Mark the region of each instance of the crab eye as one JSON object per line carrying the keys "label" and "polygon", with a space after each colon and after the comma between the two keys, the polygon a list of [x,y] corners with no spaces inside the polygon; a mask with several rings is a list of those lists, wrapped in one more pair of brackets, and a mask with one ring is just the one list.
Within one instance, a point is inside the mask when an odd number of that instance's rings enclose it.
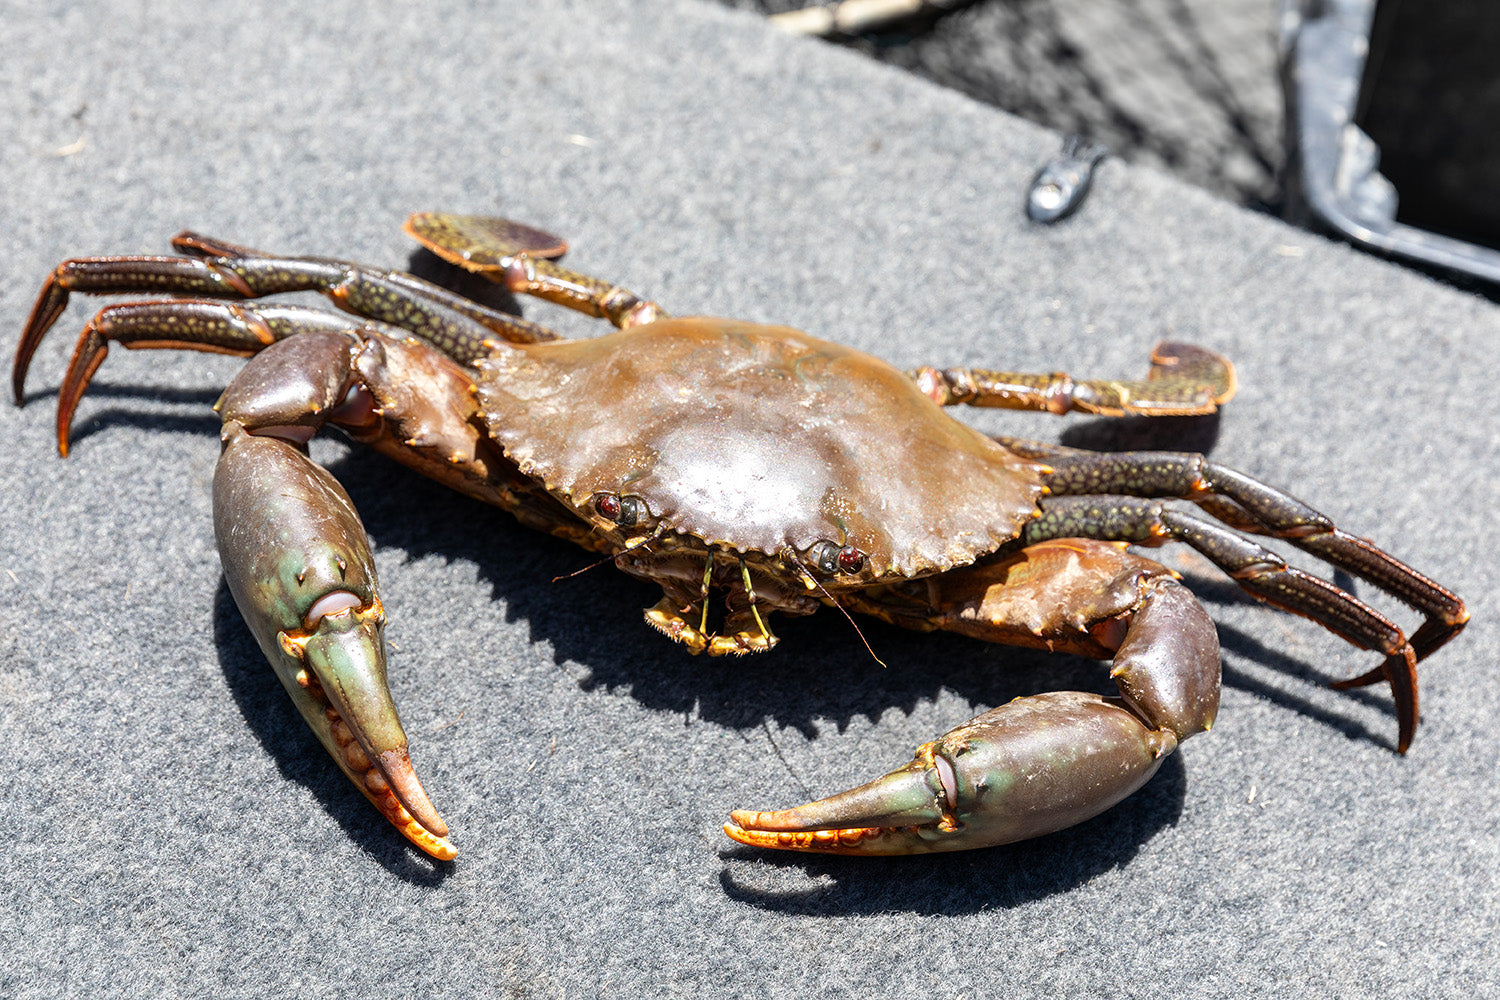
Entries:
{"label": "crab eye", "polygon": [[611,493],[600,493],[594,497],[594,507],[601,516],[622,526],[629,527],[638,524],[645,512],[645,506],[638,496],[621,496]]}
{"label": "crab eye", "polygon": [[839,546],[833,542],[825,540],[817,543],[808,551],[808,556],[817,568],[830,575],[858,573],[865,565],[865,554],[854,546]]}
{"label": "crab eye", "polygon": [[618,495],[607,493],[602,493],[595,496],[594,505],[597,512],[606,519],[617,522],[621,514],[621,504]]}
{"label": "crab eye", "polygon": [[863,552],[852,546],[846,546],[839,549],[836,556],[836,561],[839,569],[846,574],[855,574],[864,568],[866,558]]}

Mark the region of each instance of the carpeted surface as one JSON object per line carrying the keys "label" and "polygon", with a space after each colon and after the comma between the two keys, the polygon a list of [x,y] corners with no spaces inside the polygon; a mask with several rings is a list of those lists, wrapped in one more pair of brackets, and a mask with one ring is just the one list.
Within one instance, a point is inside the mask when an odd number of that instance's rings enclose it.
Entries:
{"label": "carpeted surface", "polygon": [[[986,707],[1044,688],[1109,688],[1099,664],[866,627],[883,671],[836,614],[783,625],[775,654],[736,662],[692,659],[639,621],[651,591],[605,568],[553,583],[590,559],[373,457],[330,442],[314,448],[349,487],[376,541],[394,647],[391,679],[424,778],[462,853],[439,865],[412,851],[350,787],[303,728],[238,618],[220,576],[207,510],[217,424],[208,407],[238,362],[210,355],[114,352],[81,407],[72,458],[53,453],[54,390],[91,303],[77,302],[36,357],[25,410],[0,406],[0,723],[11,747],[0,784],[0,822],[8,832],[0,910],[0,995],[9,996],[1081,996],[1469,995],[1497,989],[1497,766],[1495,470],[1500,424],[1491,407],[1496,308],[1141,169],[1107,163],[1082,214],[1050,230],[1023,221],[1022,192],[1058,137],[913,79],[705,3],[532,0],[521,17],[481,4],[369,6],[336,0],[294,13],[182,2],[47,4],[10,12],[0,25],[6,281],[0,287],[0,327],[11,345],[47,269],[71,254],[158,252],[184,226],[254,246],[404,265],[414,256],[398,225],[411,209],[505,213],[570,235],[574,264],[658,297],[668,308],[790,323],[913,366],[926,362],[1133,375],[1162,335],[1199,341],[1236,357],[1243,391],[1220,420],[1160,424],[966,414],[988,428],[1102,447],[1191,446],[1289,489],[1458,590],[1475,623],[1423,669],[1423,724],[1410,756],[1397,757],[1388,694],[1324,687],[1375,662],[1313,626],[1250,602],[1191,555],[1167,552],[1220,622],[1227,688],[1215,733],[1188,743],[1141,793],[1096,820],[1041,841],[961,855],[874,861],[808,858],[737,848],[718,831],[729,808],[783,806],[902,763],[916,745]],[[589,322],[528,304],[527,315],[581,334]]]}

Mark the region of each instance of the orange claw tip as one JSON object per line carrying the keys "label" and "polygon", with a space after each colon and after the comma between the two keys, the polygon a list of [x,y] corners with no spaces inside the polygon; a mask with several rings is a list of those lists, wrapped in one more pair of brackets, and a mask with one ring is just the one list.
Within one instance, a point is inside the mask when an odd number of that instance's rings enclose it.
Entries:
{"label": "orange claw tip", "polygon": [[[868,853],[859,846],[868,840],[891,832],[883,828],[873,827],[810,831],[798,831],[763,829],[754,828],[753,817],[766,814],[737,812],[732,814],[734,822],[724,824],[722,828],[725,834],[735,841],[752,847],[822,853],[851,854]],[[740,824],[750,821],[750,827]]]}
{"label": "orange claw tip", "polygon": [[382,752],[356,782],[369,799],[410,842],[435,859],[448,861],[456,858],[456,848],[446,839],[449,829],[436,811],[416,776],[406,749],[402,746]]}
{"label": "orange claw tip", "polygon": [[788,822],[783,818],[787,810],[766,812],[745,810],[732,810],[730,816],[732,823],[746,831],[767,832],[802,831],[804,827],[794,822]]}
{"label": "orange claw tip", "polygon": [[456,856],[457,850],[446,837],[435,835],[414,821],[400,827],[403,835],[416,846],[435,859],[443,861],[452,861]]}
{"label": "orange claw tip", "polygon": [[414,845],[437,860],[450,861],[456,857],[456,848],[446,838],[448,827],[439,818],[434,826],[430,826],[415,818],[396,797],[393,789],[386,788],[382,796],[366,782],[366,792],[389,821]]}

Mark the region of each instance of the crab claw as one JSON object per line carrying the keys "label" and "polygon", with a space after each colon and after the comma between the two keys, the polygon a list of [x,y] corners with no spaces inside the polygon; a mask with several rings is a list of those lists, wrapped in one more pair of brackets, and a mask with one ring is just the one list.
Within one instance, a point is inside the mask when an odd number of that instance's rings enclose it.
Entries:
{"label": "crab claw", "polygon": [[393,825],[421,849],[441,860],[451,860],[457,852],[446,839],[448,828],[431,803],[411,764],[407,741],[387,685],[383,641],[384,612],[377,597],[364,604],[349,590],[332,590],[306,616],[315,623],[309,631],[281,631],[276,638],[283,652],[303,666],[294,673],[278,665],[277,672],[285,682],[289,672],[296,686],[286,685],[304,718],[346,775]]}
{"label": "crab claw", "polygon": [[1055,692],[1018,699],[982,715],[919,748],[912,762],[864,785],[791,809],[769,812],[735,811],[723,829],[732,839],[751,846],[835,854],[882,855],[961,850],[1008,843],[1063,829],[1104,811],[1143,785],[1178,741],[1170,731],[1149,729],[1122,701],[1080,692]]}
{"label": "crab claw", "polygon": [[334,479],[293,444],[272,436],[252,434],[226,421],[223,451],[215,477],[215,524],[226,580],[244,619],[306,722],[351,782],[416,846],[441,861],[456,856],[447,829],[417,778],[409,757],[407,740],[387,685],[383,629],[385,617],[377,592],[373,559],[352,503]]}

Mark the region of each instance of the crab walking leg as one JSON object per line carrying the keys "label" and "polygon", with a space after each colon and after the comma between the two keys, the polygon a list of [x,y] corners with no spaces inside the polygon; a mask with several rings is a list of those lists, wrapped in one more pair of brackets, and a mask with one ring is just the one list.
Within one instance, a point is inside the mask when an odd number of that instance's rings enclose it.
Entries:
{"label": "crab walking leg", "polygon": [[399,326],[423,337],[460,361],[473,361],[485,355],[494,341],[492,333],[511,343],[532,343],[559,339],[555,332],[510,313],[500,311],[408,273],[376,268],[335,258],[277,256],[185,230],[172,238],[173,247],[205,262],[221,272],[236,276],[256,297],[286,291],[316,291],[326,295],[338,307],[359,316]]}
{"label": "crab walking leg", "polygon": [[607,321],[622,329],[647,323],[667,315],[655,302],[643,299],[626,288],[551,263],[567,251],[567,243],[559,238],[525,225],[501,218],[418,212],[410,216],[404,227],[407,233],[444,260],[502,284],[513,294],[528,294]]}
{"label": "crab walking leg", "polygon": [[1080,380],[1061,372],[1038,374],[962,368],[943,369],[921,368],[911,373],[919,388],[940,405],[966,404],[971,406],[1043,411],[1059,414],[1078,412],[1111,416],[1131,415],[1170,416],[1210,414],[1234,396],[1236,389],[1235,369],[1226,358],[1193,345],[1163,341],[1152,348],[1150,373],[1143,380]]}
{"label": "crab walking leg", "polygon": [[917,622],[1005,643],[1045,646],[1112,658],[1119,698],[1080,692],[1056,692],[1021,698],[983,714],[919,748],[912,762],[864,785],[793,809],[771,812],[735,811],[723,829],[732,839],[754,846],[838,854],[909,854],[993,846],[1055,832],[1099,814],[1141,787],[1180,741],[1211,727],[1217,710],[1220,684],[1219,647],[1213,625],[1194,597],[1163,568],[1112,545],[1081,539],[1035,545],[1000,563],[971,567],[937,579],[924,602],[911,595],[858,607],[903,624]]}
{"label": "crab walking leg", "polygon": [[366,323],[352,316],[299,306],[243,305],[211,300],[179,299],[122,303],[104,308],[83,328],[58,393],[57,434],[59,454],[68,455],[72,418],[93,376],[107,356],[110,341],[132,349],[184,349],[249,357],[291,334],[318,331],[349,331],[364,328]]}
{"label": "crab walking leg", "polygon": [[1371,543],[1339,529],[1332,520],[1288,494],[1199,454],[1168,452],[1097,453],[1005,439],[1001,443],[1019,453],[1048,462],[1052,470],[1044,480],[1054,497],[1123,494],[1139,497],[1173,497],[1194,501],[1206,512],[1238,530],[1279,538],[1367,581],[1426,616],[1410,643],[1419,661],[1459,634],[1469,617],[1462,599]]}
{"label": "crab walking leg", "polygon": [[99,294],[163,293],[180,296],[245,299],[296,291],[318,291],[344,310],[362,317],[387,322],[420,335],[460,361],[473,361],[488,354],[500,341],[533,342],[557,339],[556,333],[518,317],[491,309],[414,276],[332,259],[273,256],[185,231],[174,238],[174,245],[193,257],[154,256],[77,258],[60,263],[42,287],[24,330],[13,364],[12,385],[16,403],[24,402],[24,385],[30,362],[43,337],[65,310],[72,292]]}
{"label": "crab walking leg", "polygon": [[[1192,546],[1226,573],[1247,593],[1278,608],[1309,618],[1358,648],[1380,651],[1385,657],[1374,676],[1389,682],[1398,718],[1398,753],[1408,751],[1418,721],[1417,653],[1400,628],[1380,613],[1334,585],[1291,566],[1276,553],[1207,518],[1168,507],[1164,502],[1124,496],[1064,496],[1044,498],[1041,516],[1023,529],[1022,539],[1031,541],[1061,536],[1081,536],[1154,546],[1176,540]],[[1368,675],[1353,680],[1364,682]]]}
{"label": "crab walking leg", "polygon": [[241,375],[220,402],[219,410],[253,407],[262,428],[271,427],[289,440],[306,441],[329,421],[355,439],[424,474],[481,501],[506,508],[524,523],[598,550],[598,538],[561,512],[545,491],[506,463],[480,431],[471,372],[435,345],[394,326],[309,307],[189,299],[166,299],[117,304],[103,308],[83,330],[59,392],[57,424],[60,453],[67,455],[71,417],[113,341],[133,349],[190,349],[256,357],[252,375]]}

